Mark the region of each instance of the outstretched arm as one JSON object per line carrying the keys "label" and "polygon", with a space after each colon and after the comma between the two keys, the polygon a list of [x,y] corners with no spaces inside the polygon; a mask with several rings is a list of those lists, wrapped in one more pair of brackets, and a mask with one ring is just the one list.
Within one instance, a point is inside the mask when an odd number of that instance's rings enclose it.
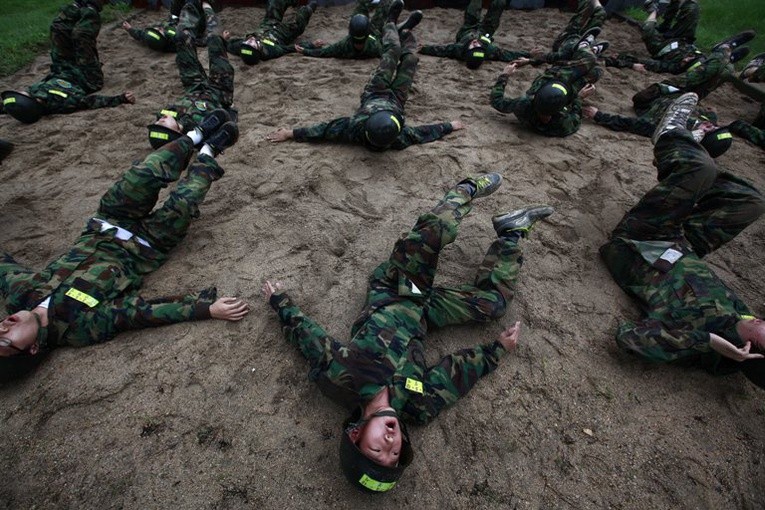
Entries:
{"label": "outstretched arm", "polygon": [[350,122],[350,117],[343,117],[324,123],[317,124],[304,128],[287,129],[281,128],[267,135],[266,140],[277,143],[292,139],[299,142],[310,142],[333,141],[350,142],[348,130]]}
{"label": "outstretched arm", "polygon": [[510,63],[504,68],[503,72],[499,76],[491,92],[490,97],[491,105],[497,110],[504,113],[512,113],[522,106],[523,100],[529,101],[524,97],[513,99],[509,99],[504,97],[505,90],[510,74],[514,73],[518,66],[518,63]]}
{"label": "outstretched arm", "polygon": [[401,150],[411,145],[429,143],[439,139],[454,131],[464,129],[464,124],[458,120],[450,122],[412,127],[406,126],[392,146],[393,149]]}
{"label": "outstretched arm", "polygon": [[134,104],[136,101],[135,95],[131,91],[127,91],[122,94],[116,96],[90,95],[83,97],[80,101],[76,109],[94,109],[118,106],[122,104]]}

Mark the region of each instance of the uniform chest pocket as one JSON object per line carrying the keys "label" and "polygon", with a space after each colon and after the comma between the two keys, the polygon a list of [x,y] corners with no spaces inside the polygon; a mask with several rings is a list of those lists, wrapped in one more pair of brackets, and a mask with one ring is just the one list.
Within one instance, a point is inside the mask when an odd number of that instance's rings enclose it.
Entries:
{"label": "uniform chest pocket", "polygon": [[698,298],[707,298],[711,296],[711,292],[709,282],[705,279],[693,274],[687,274],[684,279],[686,284],[692,293]]}

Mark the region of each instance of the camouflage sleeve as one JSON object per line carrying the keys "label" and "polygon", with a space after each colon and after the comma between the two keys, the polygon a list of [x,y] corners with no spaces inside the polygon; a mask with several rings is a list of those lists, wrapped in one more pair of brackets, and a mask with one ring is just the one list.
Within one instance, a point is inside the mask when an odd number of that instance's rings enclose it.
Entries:
{"label": "camouflage sleeve", "polygon": [[316,124],[305,128],[297,128],[293,129],[293,136],[295,141],[302,142],[311,142],[332,141],[348,142],[352,141],[349,131],[350,121],[350,117],[342,117],[323,123]]}
{"label": "camouflage sleeve", "polygon": [[578,130],[581,125],[581,117],[582,119],[581,110],[582,104],[581,99],[577,98],[570,106],[568,111],[563,114],[561,119],[559,132],[551,132],[550,135],[564,137],[574,133]]}
{"label": "camouflage sleeve", "polygon": [[76,110],[81,110],[96,109],[108,107],[115,107],[128,102],[124,94],[122,94],[115,96],[108,96],[91,94],[83,97],[77,106]]}
{"label": "camouflage sleeve", "polygon": [[667,25],[665,29],[661,29],[662,31],[666,30],[665,37],[671,39],[675,38],[682,39],[692,42],[695,40],[695,33],[700,17],[700,9],[696,2],[685,1],[679,8],[675,7],[676,15],[672,24],[671,28]]}
{"label": "camouflage sleeve", "polygon": [[621,324],[617,331],[616,342],[622,348],[635,353],[650,361],[659,362],[668,362],[712,352],[709,333],[701,330],[670,330],[660,321],[653,319],[646,319],[638,322],[626,322]]}
{"label": "camouflage sleeve", "polygon": [[728,126],[728,127],[732,133],[764,149],[765,149],[765,130],[757,128],[754,126],[742,120],[736,120]]}
{"label": "camouflage sleeve", "polygon": [[609,128],[614,131],[626,131],[643,136],[650,137],[656,128],[654,124],[640,117],[629,117],[610,114],[598,111],[593,120],[598,124]]}
{"label": "camouflage sleeve", "polygon": [[147,300],[139,296],[129,296],[105,303],[77,316],[75,323],[71,323],[66,336],[67,343],[74,346],[106,342],[121,332],[149,327],[155,327],[187,321],[210,319],[210,307],[217,297],[216,288],[208,288],[196,294],[158,298]]}
{"label": "camouflage sleeve", "polygon": [[134,39],[141,42],[145,42],[146,40],[146,35],[144,30],[142,29],[132,28],[131,26],[131,28],[127,30],[128,34]]}
{"label": "camouflage sleeve", "polygon": [[462,56],[463,49],[463,45],[457,44],[450,44],[448,45],[425,45],[420,48],[419,53],[425,55],[449,58],[460,60]]}
{"label": "camouflage sleeve", "polygon": [[659,73],[679,74],[682,70],[682,66],[674,60],[643,59],[643,60],[638,61],[643,64],[648,71]]}
{"label": "camouflage sleeve", "polygon": [[423,407],[417,415],[421,423],[427,423],[433,419],[445,408],[453,404],[461,397],[467,394],[480,378],[495,370],[501,357],[505,355],[506,351],[498,341],[491,344],[478,346],[470,349],[464,349],[441,359],[439,363],[429,368],[424,375],[424,388],[427,399],[427,407]]}
{"label": "camouflage sleeve", "polygon": [[286,293],[276,293],[271,296],[270,304],[277,314],[282,325],[282,332],[290,344],[299,348],[304,357],[308,360],[312,369],[318,369],[328,366],[335,353],[341,344],[327,334],[324,329],[309,318],[294,304]]}
{"label": "camouflage sleeve", "polygon": [[518,108],[523,106],[524,100],[529,101],[524,97],[516,99],[508,99],[504,97],[504,92],[509,76],[504,74],[501,74],[491,91],[490,98],[492,107],[501,112],[506,113],[514,113]]}
{"label": "camouflage sleeve", "polygon": [[392,145],[391,148],[401,150],[415,144],[422,144],[435,141],[445,136],[453,131],[451,123],[447,122],[413,127],[405,126],[400,135]]}
{"label": "camouflage sleeve", "polygon": [[491,58],[493,60],[505,62],[510,62],[519,58],[528,58],[531,56],[529,52],[525,51],[521,51],[505,50],[498,48],[492,53]]}
{"label": "camouflage sleeve", "polygon": [[657,27],[658,32],[665,32],[669,30],[672,24],[677,16],[679,8],[679,2],[675,1],[676,2],[670,2],[663,14],[661,23]]}
{"label": "camouflage sleeve", "polygon": [[347,58],[348,56],[352,56],[352,52],[350,55],[345,44],[344,45],[345,40],[341,40],[332,44],[324,46],[320,48],[309,48],[304,46],[303,56],[304,55],[321,58]]}

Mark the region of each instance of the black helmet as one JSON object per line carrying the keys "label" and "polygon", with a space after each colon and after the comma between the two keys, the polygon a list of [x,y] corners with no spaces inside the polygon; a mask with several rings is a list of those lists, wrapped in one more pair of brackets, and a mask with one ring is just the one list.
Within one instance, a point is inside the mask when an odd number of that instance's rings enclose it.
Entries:
{"label": "black helmet", "polygon": [[46,352],[41,352],[33,355],[28,353],[5,357],[0,357],[0,385],[16,379],[23,377],[27,374],[35,369],[45,358],[47,354]]}
{"label": "black helmet", "polygon": [[[349,436],[349,431],[362,425],[366,421],[361,419],[361,413],[358,409],[353,415],[344,422],[340,448],[340,459],[341,469],[349,482],[362,491],[377,494],[388,491],[394,487],[407,466],[411,463],[413,456],[413,450],[410,443],[408,432],[404,424],[399,421],[403,439],[398,465],[390,467],[380,465],[365,456],[354,443]],[[395,411],[380,411],[373,416],[397,416]]]}
{"label": "black helmet", "polygon": [[365,135],[369,143],[375,148],[380,149],[384,149],[391,145],[396,139],[401,131],[402,123],[392,111],[380,111],[371,115],[367,120],[365,124]]}
{"label": "black helmet", "polygon": [[245,64],[250,65],[255,65],[259,63],[260,59],[260,51],[257,49],[245,43],[241,43],[239,49],[239,54]]}
{"label": "black helmet", "polygon": [[178,132],[163,126],[154,123],[148,125],[148,136],[150,144],[153,149],[157,149],[170,142],[184,135]]}
{"label": "black helmet", "polygon": [[464,59],[468,68],[472,70],[478,69],[481,65],[485,59],[485,51],[484,44],[487,44],[482,37],[480,40],[480,45],[469,49],[469,46],[465,46],[464,55]]}
{"label": "black helmet", "polygon": [[564,84],[558,81],[552,80],[543,85],[534,95],[533,102],[533,109],[539,115],[552,115],[558,112],[570,103],[570,95],[568,87]]}
{"label": "black helmet", "polygon": [[729,129],[725,128],[719,128],[715,130],[708,132],[701,141],[701,144],[712,158],[717,158],[728,150],[732,144],[732,140],[733,136]]}
{"label": "black helmet", "polygon": [[759,358],[761,359],[752,359],[741,361],[741,368],[743,373],[750,381],[761,389],[765,389],[765,359]]}
{"label": "black helmet", "polygon": [[162,32],[153,28],[146,29],[147,40],[147,44],[150,49],[157,51],[165,51],[168,44],[168,40]]}
{"label": "black helmet", "polygon": [[370,24],[369,19],[366,15],[360,14],[356,14],[351,17],[349,25],[349,34],[353,39],[358,41],[365,40],[368,36],[370,32]]}
{"label": "black helmet", "polygon": [[45,113],[43,105],[39,103],[36,99],[16,91],[5,91],[1,94],[3,102],[3,107],[4,111],[16,119],[27,124],[32,124],[41,118]]}

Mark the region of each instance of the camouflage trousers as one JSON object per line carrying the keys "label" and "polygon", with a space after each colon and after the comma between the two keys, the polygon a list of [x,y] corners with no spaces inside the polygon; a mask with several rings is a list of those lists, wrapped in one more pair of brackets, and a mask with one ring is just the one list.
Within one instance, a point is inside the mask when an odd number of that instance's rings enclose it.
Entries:
{"label": "camouflage trousers", "polygon": [[195,43],[193,38],[185,38],[177,44],[176,62],[184,89],[187,93],[206,92],[218,100],[222,106],[228,108],[233,103],[234,85],[234,70],[228,58],[225,41],[219,35],[212,35],[208,39],[209,76],[199,60]]}
{"label": "camouflage trousers", "polygon": [[[189,166],[195,148],[190,138],[184,136],[163,146],[146,157],[142,162],[135,164],[102,196],[96,217],[126,229],[149,243],[162,256],[140,261],[139,270],[143,273],[151,272],[164,262],[169,251],[185,237],[191,221],[199,216],[199,205],[203,202],[212,182],[223,176],[223,170],[212,157],[201,155]],[[188,170],[160,208],[154,210],[160,191],[171,183],[177,181],[188,165]]]}
{"label": "camouflage trousers", "polygon": [[179,46],[196,40],[203,41],[205,36],[220,35],[222,33],[218,17],[212,8],[204,9],[202,6],[202,0],[186,1],[180,12],[176,34],[176,42]]}
{"label": "camouflage trousers", "polygon": [[657,54],[665,47],[673,41],[665,39],[663,34],[658,30],[656,21],[647,21],[643,23],[641,30],[641,37],[649,54],[654,57],[661,58]]}
{"label": "camouflage trousers", "polygon": [[288,46],[294,43],[299,36],[302,35],[309,22],[313,12],[307,5],[301,7],[296,11],[294,19],[287,22],[283,21],[281,15],[278,20],[267,17],[262,21],[257,33],[274,40],[284,46]]}
{"label": "camouflage trousers", "polygon": [[605,9],[601,6],[597,8],[593,9],[592,0],[579,0],[577,6],[576,12],[562,32],[558,36],[552,45],[553,51],[559,51],[564,41],[577,35],[577,41],[582,34],[595,27],[602,27],[607,15]]}
{"label": "camouflage trousers", "polygon": [[502,14],[507,3],[502,0],[492,0],[484,16],[482,18],[482,4],[481,0],[471,0],[466,9],[464,15],[464,22],[456,36],[456,42],[462,42],[463,38],[469,37],[473,33],[477,31],[479,35],[487,35],[492,36],[496,31],[499,26]]}
{"label": "camouflage trousers", "polygon": [[268,20],[274,23],[281,22],[288,7],[297,7],[299,1],[295,0],[267,0],[266,11],[264,20]]}
{"label": "camouflage trousers", "polygon": [[700,258],[717,249],[732,239],[765,212],[765,199],[762,194],[747,182],[721,170],[700,144],[694,140],[690,132],[684,130],[666,134],[657,141],[654,151],[659,183],[646,194],[623,218],[614,231],[613,236],[642,241],[686,241]]}
{"label": "camouflage trousers", "polygon": [[97,39],[101,26],[100,14],[94,8],[77,7],[73,3],[62,8],[50,25],[51,53],[51,75],[72,81],[84,89],[88,94],[98,91],[103,87],[104,79],[97,48]]}
{"label": "camouflage trousers", "polygon": [[419,60],[415,53],[416,49],[416,42],[413,34],[407,31],[400,36],[393,22],[386,24],[384,28],[383,45],[383,52],[378,66],[370,78],[361,95],[362,109],[365,102],[385,96],[393,95],[398,103],[398,107],[402,110],[407,100]]}
{"label": "camouflage trousers", "polygon": [[[480,266],[473,285],[462,285],[454,287],[438,287],[434,285],[439,255],[442,249],[455,240],[460,222],[471,209],[471,197],[459,188],[454,188],[430,211],[420,216],[412,230],[397,241],[389,260],[381,264],[374,272],[370,281],[370,288],[388,287],[401,298],[420,300],[425,310],[425,316],[429,323],[438,327],[475,321],[483,322],[502,317],[514,295],[515,283],[522,265],[522,253],[515,240],[500,238],[493,242]],[[380,292],[370,292],[368,300],[369,308],[374,309],[373,296],[380,296]],[[403,283],[407,280],[411,281],[419,291],[412,292],[413,288],[404,288]]]}
{"label": "camouflage trousers", "polygon": [[741,120],[736,120],[728,126],[728,127],[732,133],[764,149],[765,149],[765,121],[763,121],[763,126],[761,128]]}
{"label": "camouflage trousers", "polygon": [[527,95],[535,93],[543,86],[551,80],[561,81],[569,86],[575,95],[587,84],[597,82],[602,75],[602,70],[597,64],[597,58],[592,52],[590,47],[578,49],[573,55],[573,60],[564,65],[552,67],[535,79],[527,93]]}

